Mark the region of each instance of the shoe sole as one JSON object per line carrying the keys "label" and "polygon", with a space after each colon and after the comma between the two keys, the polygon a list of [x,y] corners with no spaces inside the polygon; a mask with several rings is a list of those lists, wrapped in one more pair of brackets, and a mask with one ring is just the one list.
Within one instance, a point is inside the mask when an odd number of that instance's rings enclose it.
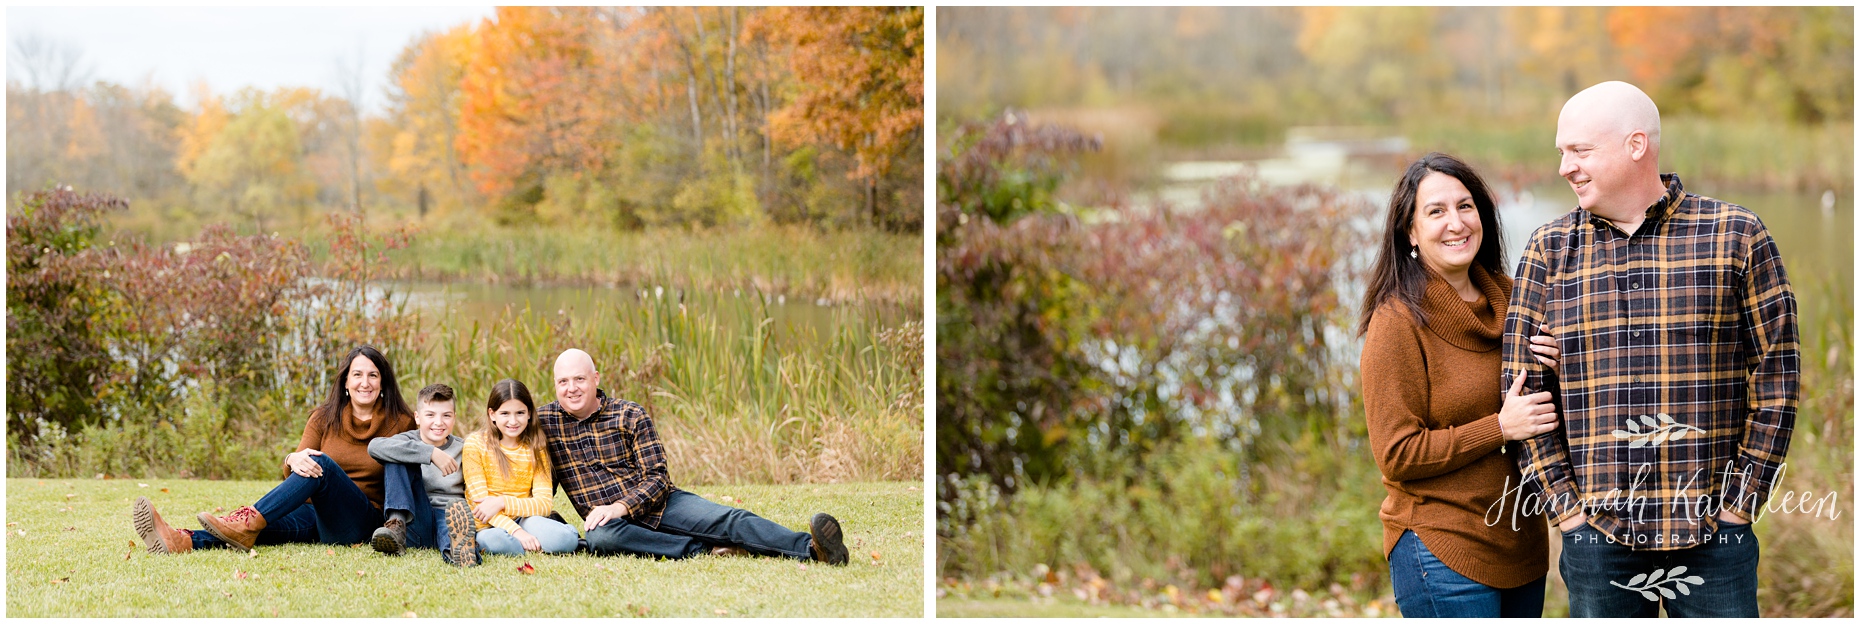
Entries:
{"label": "shoe sole", "polygon": [[454,503],[447,508],[447,526],[450,543],[449,555],[451,564],[460,567],[471,567],[477,565],[477,547],[475,541],[475,528],[469,506],[461,501]]}
{"label": "shoe sole", "polygon": [[371,544],[374,550],[380,553],[391,555],[401,555],[405,547],[402,543],[396,541],[390,533],[378,531],[372,537]]}
{"label": "shoe sole", "polygon": [[255,546],[250,543],[244,543],[234,540],[219,532],[215,525],[215,519],[210,512],[201,512],[197,515],[197,519],[205,531],[216,538],[224,542],[241,550],[252,550]]}
{"label": "shoe sole", "polygon": [[148,553],[155,554],[169,554],[167,547],[156,530],[155,513],[151,500],[146,497],[138,497],[134,503],[132,510],[132,516],[135,530],[144,542]]}
{"label": "shoe sole", "polygon": [[821,513],[815,515],[810,523],[811,534],[815,548],[825,556],[825,562],[831,565],[846,565],[850,556],[843,542],[843,534],[838,521],[829,514]]}

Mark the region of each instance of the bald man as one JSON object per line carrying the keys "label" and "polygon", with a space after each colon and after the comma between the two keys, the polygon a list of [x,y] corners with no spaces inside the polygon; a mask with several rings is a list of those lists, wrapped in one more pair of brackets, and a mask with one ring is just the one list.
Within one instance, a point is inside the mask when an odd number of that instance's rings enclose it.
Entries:
{"label": "bald man", "polygon": [[806,533],[793,531],[745,510],[723,506],[676,488],[671,481],[663,448],[645,409],[636,403],[608,396],[598,388],[600,376],[590,355],[580,349],[568,349],[554,363],[555,401],[537,409],[537,418],[546,435],[556,483],[565,490],[583,521],[589,550],[600,555],[628,554],[680,559],[707,552],[718,555],[751,554],[820,561],[843,566],[849,561],[838,520],[825,513],[815,514]]}
{"label": "bald man", "polygon": [[[1758,543],[1751,527],[1779,474],[1788,448],[1799,392],[1796,305],[1777,246],[1756,214],[1744,207],[1686,192],[1677,174],[1659,172],[1661,143],[1658,107],[1642,91],[1626,82],[1603,82],[1573,96],[1558,115],[1556,141],[1562,176],[1576,195],[1578,208],[1534,231],[1520,261],[1506,321],[1503,383],[1523,374],[1531,391],[1549,389],[1565,426],[1522,443],[1517,458],[1525,480],[1541,493],[1542,509],[1563,532],[1560,566],[1574,617],[1668,616],[1756,617]],[[1563,354],[1558,371],[1548,371],[1533,358],[1528,339],[1542,330],[1554,335]]]}

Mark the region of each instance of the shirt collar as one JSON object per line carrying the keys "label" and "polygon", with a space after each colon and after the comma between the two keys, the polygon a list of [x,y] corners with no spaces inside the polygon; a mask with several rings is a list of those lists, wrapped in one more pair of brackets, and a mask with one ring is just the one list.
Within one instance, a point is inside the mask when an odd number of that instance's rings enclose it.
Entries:
{"label": "shirt collar", "polygon": [[[1648,233],[1668,219],[1676,210],[1686,194],[1681,181],[1677,173],[1660,174],[1660,178],[1666,189],[1666,194],[1645,209],[1645,219],[1635,233],[1636,236]],[[1591,211],[1584,210],[1588,221],[1595,225],[1602,225],[1596,221],[1607,221]]]}

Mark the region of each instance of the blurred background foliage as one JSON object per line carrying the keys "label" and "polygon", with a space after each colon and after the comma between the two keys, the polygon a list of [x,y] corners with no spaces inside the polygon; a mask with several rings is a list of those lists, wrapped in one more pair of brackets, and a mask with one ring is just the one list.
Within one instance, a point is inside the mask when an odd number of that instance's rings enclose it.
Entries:
{"label": "blurred background foliage", "polygon": [[[1571,206],[1555,172],[1554,117],[1569,94],[1606,79],[1633,81],[1660,104],[1668,150],[1661,166],[1684,174],[1689,189],[1754,205],[1786,248],[1803,315],[1804,390],[1785,488],[1822,494],[1852,490],[1852,8],[1409,8],[951,8],[938,11],[937,316],[937,559],[940,615],[1129,615],[1168,611],[1237,615],[1389,615],[1394,611],[1377,512],[1385,493],[1368,450],[1356,375],[1360,345],[1350,323],[1391,181],[1420,152],[1441,150],[1465,157],[1495,183],[1513,257],[1530,231]],[[1824,515],[1775,512],[1758,525],[1765,542],[1760,598],[1767,615],[1836,616],[1852,614],[1852,526]],[[1553,571],[1548,616],[1566,612],[1565,591]]]}

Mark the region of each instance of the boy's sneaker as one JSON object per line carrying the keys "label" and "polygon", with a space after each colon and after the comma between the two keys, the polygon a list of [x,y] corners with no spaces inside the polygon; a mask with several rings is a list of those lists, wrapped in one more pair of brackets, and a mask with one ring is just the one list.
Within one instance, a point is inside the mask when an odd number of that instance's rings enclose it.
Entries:
{"label": "boy's sneaker", "polygon": [[469,567],[478,565],[478,553],[475,537],[476,533],[470,506],[465,501],[456,501],[447,508],[446,519],[450,548],[447,552],[448,562],[459,567]]}
{"label": "boy's sneaker", "polygon": [[404,551],[407,532],[406,524],[398,518],[391,518],[386,521],[383,526],[376,529],[372,536],[371,545],[378,552],[390,555],[399,555]]}
{"label": "boy's sneaker", "polygon": [[843,542],[843,536],[839,522],[827,513],[817,513],[810,522],[811,548],[815,560],[835,565],[846,565],[849,559],[848,551]]}

